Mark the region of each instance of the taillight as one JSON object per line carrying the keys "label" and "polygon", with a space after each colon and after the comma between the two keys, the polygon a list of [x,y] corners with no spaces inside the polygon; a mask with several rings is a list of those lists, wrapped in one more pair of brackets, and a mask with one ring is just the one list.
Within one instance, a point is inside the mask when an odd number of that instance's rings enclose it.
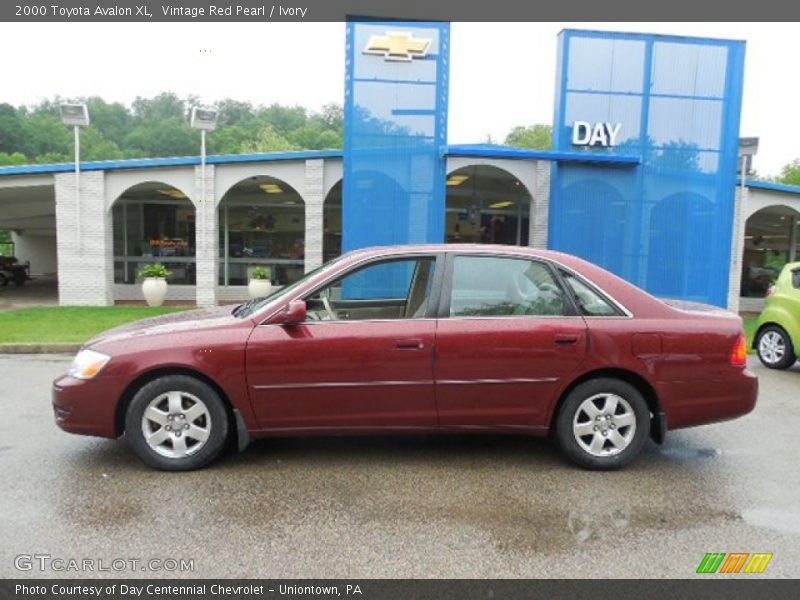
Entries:
{"label": "taillight", "polygon": [[746,365],[747,355],[747,348],[744,334],[740,334],[732,350],[730,360],[732,366],[737,367],[742,367]]}
{"label": "taillight", "polygon": [[774,292],[775,291],[775,287],[774,285],[770,285],[767,289],[765,295],[766,298],[770,297]]}

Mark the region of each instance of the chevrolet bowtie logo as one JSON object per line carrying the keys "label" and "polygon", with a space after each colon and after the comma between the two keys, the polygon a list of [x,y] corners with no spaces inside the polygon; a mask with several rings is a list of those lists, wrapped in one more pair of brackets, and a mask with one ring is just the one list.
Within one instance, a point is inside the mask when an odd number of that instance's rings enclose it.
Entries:
{"label": "chevrolet bowtie logo", "polygon": [[415,58],[423,58],[426,56],[431,43],[431,39],[426,39],[414,38],[411,33],[405,32],[387,32],[386,36],[375,35],[371,36],[368,43],[363,51],[365,54],[382,55],[388,61],[402,61],[409,62]]}

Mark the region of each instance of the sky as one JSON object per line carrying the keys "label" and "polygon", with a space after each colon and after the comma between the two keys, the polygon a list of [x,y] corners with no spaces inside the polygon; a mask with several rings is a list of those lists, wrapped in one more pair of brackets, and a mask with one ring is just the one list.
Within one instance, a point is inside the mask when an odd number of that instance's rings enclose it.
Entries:
{"label": "sky", "polygon": [[[0,85],[0,101],[15,105],[32,104],[45,98],[93,96],[129,104],[138,96],[148,97],[167,90],[184,97],[194,93],[208,104],[225,97],[267,105],[273,103],[303,106],[315,110],[328,103],[344,101],[344,24],[340,23],[37,23],[0,23],[0,54],[5,57]],[[488,136],[500,144],[513,126],[552,122],[556,59],[556,35],[564,28],[646,32],[746,40],[745,90],[740,135],[761,137],[754,166],[761,175],[778,175],[783,165],[800,156],[800,79],[795,75],[800,51],[800,23],[457,23],[451,27],[451,72],[448,135],[450,143],[485,142]]]}

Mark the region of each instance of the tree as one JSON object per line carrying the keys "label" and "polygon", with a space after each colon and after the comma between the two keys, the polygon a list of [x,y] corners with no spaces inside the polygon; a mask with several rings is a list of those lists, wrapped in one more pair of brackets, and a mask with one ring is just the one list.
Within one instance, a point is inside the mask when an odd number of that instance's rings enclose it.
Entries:
{"label": "tree", "polygon": [[[197,155],[200,145],[200,133],[189,126],[188,108],[202,103],[196,96],[182,98],[171,92],[165,92],[150,98],[137,97],[130,107],[95,97],[67,99],[87,103],[92,123],[81,132],[81,157],[85,160],[107,160],[131,158]],[[284,106],[275,104],[265,107],[228,98],[217,103],[218,123],[216,130],[208,138],[208,148],[211,153],[228,154],[290,150],[341,148],[343,134],[343,108],[336,104],[325,105],[319,112],[310,112],[299,106]],[[0,165],[73,161],[73,132],[61,122],[60,106],[66,99],[55,97],[30,106],[14,106],[0,103]]]}
{"label": "tree", "polygon": [[256,153],[265,152],[281,151],[296,150],[300,148],[293,145],[270,125],[264,125],[255,140],[249,141],[243,144],[243,151]]}
{"label": "tree", "polygon": [[781,174],[778,180],[781,183],[792,185],[800,185],[800,158],[798,158],[783,167]]}
{"label": "tree", "polygon": [[548,150],[552,148],[552,127],[544,124],[535,124],[529,127],[517,126],[506,137],[505,144],[511,146],[541,150]]}
{"label": "tree", "polygon": [[25,164],[29,162],[26,156],[21,153],[17,152],[11,153],[0,152],[0,166],[5,166],[20,165]]}
{"label": "tree", "polygon": [[186,103],[175,94],[171,92],[164,92],[150,99],[139,97],[135,99],[132,106],[133,114],[137,121],[142,122],[153,122],[172,118],[185,119],[187,115]]}

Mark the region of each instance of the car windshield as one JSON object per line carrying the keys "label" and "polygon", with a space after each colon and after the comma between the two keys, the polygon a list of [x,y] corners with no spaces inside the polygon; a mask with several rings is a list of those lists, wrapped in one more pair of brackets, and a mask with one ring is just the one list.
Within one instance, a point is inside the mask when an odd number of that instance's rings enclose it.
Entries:
{"label": "car windshield", "polygon": [[261,310],[270,304],[281,299],[296,289],[300,287],[310,279],[325,271],[330,270],[340,262],[343,257],[339,257],[311,271],[293,283],[285,286],[277,290],[268,296],[261,298],[256,298],[234,308],[232,312],[233,316],[241,318],[245,318]]}

